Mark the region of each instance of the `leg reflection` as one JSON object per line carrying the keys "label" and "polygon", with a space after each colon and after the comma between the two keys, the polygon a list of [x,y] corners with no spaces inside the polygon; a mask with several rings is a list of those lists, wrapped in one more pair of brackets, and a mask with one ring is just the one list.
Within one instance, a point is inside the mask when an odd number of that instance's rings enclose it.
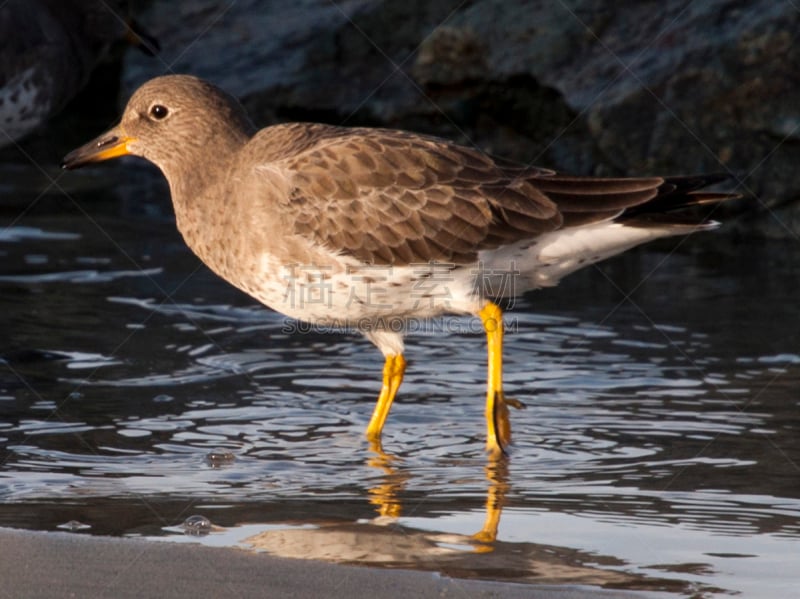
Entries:
{"label": "leg reflection", "polygon": [[[369,446],[373,454],[365,461],[369,467],[379,469],[382,473],[378,483],[368,489],[370,503],[376,506],[380,518],[398,519],[402,513],[402,497],[411,474],[397,468],[402,462],[401,458],[384,451],[379,440],[372,440]],[[508,465],[508,459],[490,460],[485,469],[487,482],[486,511],[484,524],[481,530],[469,537],[470,543],[479,554],[493,551],[503,507],[510,489]]]}
{"label": "leg reflection", "polygon": [[510,489],[508,466],[508,460],[490,460],[489,464],[485,467],[485,471],[488,483],[486,505],[486,515],[483,528],[473,535],[473,539],[481,543],[474,548],[479,552],[489,552],[493,550],[492,544],[496,541],[498,528],[503,506],[505,505],[506,497]]}
{"label": "leg reflection", "polygon": [[375,485],[368,490],[370,503],[376,506],[380,517],[396,519],[400,517],[402,510],[402,506],[400,497],[410,476],[407,472],[397,470],[397,465],[401,463],[401,459],[384,451],[381,444],[380,439],[371,439],[370,448],[373,454],[366,462],[368,466],[381,470],[383,474],[380,484]]}

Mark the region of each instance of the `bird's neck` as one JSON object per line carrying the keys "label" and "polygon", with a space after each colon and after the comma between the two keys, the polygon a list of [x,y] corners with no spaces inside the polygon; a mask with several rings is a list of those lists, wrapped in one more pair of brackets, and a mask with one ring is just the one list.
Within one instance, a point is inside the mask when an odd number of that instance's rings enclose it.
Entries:
{"label": "bird's neck", "polygon": [[188,245],[204,260],[208,258],[204,249],[215,234],[224,228],[224,224],[229,215],[227,199],[224,194],[227,175],[238,161],[241,151],[251,137],[254,128],[246,122],[230,128],[213,127],[206,130],[207,135],[202,138],[196,136],[186,140],[177,153],[159,166],[168,180],[178,228]]}
{"label": "bird's neck", "polygon": [[236,156],[236,152],[226,152],[218,155],[226,157],[211,164],[201,164],[189,173],[183,172],[176,176],[167,170],[163,169],[168,180],[178,229],[191,249],[203,259],[207,258],[204,254],[204,245],[208,245],[209,237],[223,225],[226,217],[226,200],[218,196],[223,190],[224,177],[219,175],[228,171],[230,165]]}
{"label": "bird's neck", "polygon": [[193,136],[183,139],[179,148],[168,158],[156,161],[169,183],[171,195],[178,218],[184,213],[189,213],[204,209],[203,203],[198,200],[208,193],[211,187],[219,184],[220,180],[235,162],[239,153],[249,138],[248,132],[237,129],[217,129],[208,131],[204,137]]}

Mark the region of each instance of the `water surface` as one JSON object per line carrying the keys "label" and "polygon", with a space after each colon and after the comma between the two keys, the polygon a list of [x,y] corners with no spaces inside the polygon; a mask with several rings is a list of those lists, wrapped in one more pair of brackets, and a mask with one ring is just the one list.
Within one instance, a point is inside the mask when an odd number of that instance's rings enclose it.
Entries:
{"label": "water surface", "polygon": [[[292,333],[283,317],[260,307],[208,272],[185,248],[168,217],[163,195],[134,208],[99,194],[59,203],[8,191],[0,229],[0,526],[117,535],[245,547],[278,555],[431,570],[462,577],[664,591],[680,596],[788,597],[800,582],[800,410],[797,299],[800,295],[798,244],[735,242],[719,232],[651,246],[574,275],[558,288],[528,294],[507,314],[506,393],[528,407],[512,413],[515,441],[510,462],[491,465],[483,454],[484,337],[466,318],[440,321],[441,335],[418,334],[408,341],[409,371],[384,432],[383,453],[372,450],[362,436],[378,391],[382,358],[371,345],[353,334]],[[190,515],[208,518],[208,526],[182,527]]]}

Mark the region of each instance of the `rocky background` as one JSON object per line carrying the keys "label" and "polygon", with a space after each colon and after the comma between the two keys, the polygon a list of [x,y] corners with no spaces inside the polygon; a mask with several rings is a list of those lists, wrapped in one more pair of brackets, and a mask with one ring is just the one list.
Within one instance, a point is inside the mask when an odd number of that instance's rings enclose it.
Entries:
{"label": "rocky background", "polygon": [[[634,175],[726,171],[734,175],[733,185],[751,198],[726,209],[743,212],[738,228],[771,236],[796,236],[800,231],[800,2],[771,0],[625,0],[613,3],[597,0],[404,0],[182,0],[152,0],[137,19],[162,45],[156,59],[130,49],[123,57],[117,113],[132,90],[151,77],[170,72],[192,73],[209,79],[241,98],[258,125],[297,120],[404,128],[444,136],[524,164],[532,163],[581,174]],[[99,132],[107,121],[82,137]]]}

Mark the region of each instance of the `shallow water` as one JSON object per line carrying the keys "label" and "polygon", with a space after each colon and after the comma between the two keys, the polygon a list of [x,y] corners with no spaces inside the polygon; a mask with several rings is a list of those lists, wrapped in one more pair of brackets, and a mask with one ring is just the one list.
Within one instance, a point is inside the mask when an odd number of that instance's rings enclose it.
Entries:
{"label": "shallow water", "polygon": [[[515,441],[510,462],[491,465],[483,455],[483,397],[485,350],[482,334],[465,318],[437,322],[445,334],[421,334],[408,341],[409,371],[385,430],[382,454],[371,449],[362,436],[378,390],[382,360],[376,349],[354,335],[289,332],[283,317],[260,307],[206,271],[184,247],[161,205],[133,212],[103,196],[55,208],[47,202],[25,212],[26,199],[0,213],[0,309],[3,335],[0,347],[0,526],[148,537],[161,540],[247,547],[280,555],[431,570],[462,577],[665,591],[681,596],[788,597],[800,581],[800,415],[797,299],[800,295],[799,244],[734,242],[719,232],[652,246],[574,275],[558,288],[529,294],[507,314],[506,393],[528,407],[512,413]],[[181,526],[195,514],[209,519],[203,526]]]}

